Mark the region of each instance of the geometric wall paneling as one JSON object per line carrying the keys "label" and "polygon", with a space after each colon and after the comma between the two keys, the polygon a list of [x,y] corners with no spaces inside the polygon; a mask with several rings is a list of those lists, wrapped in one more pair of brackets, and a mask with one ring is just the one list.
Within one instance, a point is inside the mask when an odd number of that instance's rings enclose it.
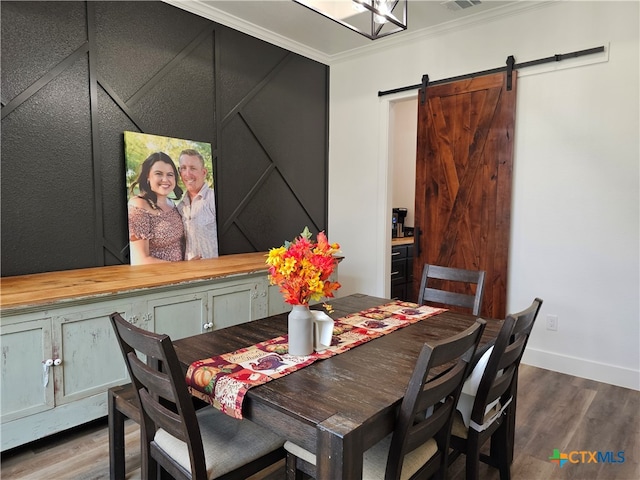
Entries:
{"label": "geometric wall paneling", "polygon": [[233,223],[225,232],[224,238],[227,244],[225,254],[233,254],[265,250],[263,249],[259,249],[248,241],[247,236],[241,230],[237,224]]}
{"label": "geometric wall paneling", "polygon": [[[215,118],[213,54],[213,32],[210,27],[198,40],[196,48],[172,62],[171,69],[166,71],[164,77],[154,84],[131,106],[147,131],[175,138],[182,138],[215,144]],[[162,114],[167,110],[174,113],[169,116]],[[162,102],[157,101],[161,98]]]}
{"label": "geometric wall paneling", "polygon": [[[252,190],[272,164],[267,153],[253,134],[241,115],[236,115],[223,127],[220,139],[225,140],[218,146],[218,155],[217,180],[219,187],[217,209],[219,235],[227,231],[237,216],[238,210],[243,208],[243,203],[249,197]],[[231,159],[243,159],[243,162],[235,161]]]}
{"label": "geometric wall paneling", "polygon": [[[251,241],[257,251],[265,251],[270,248],[279,246],[287,239],[291,239],[300,234],[300,230],[305,226],[314,227],[313,221],[296,195],[276,170],[272,170],[252,195],[252,201],[248,202],[234,222]],[[287,237],[282,237],[282,232],[293,232]]]}
{"label": "geometric wall paneling", "polygon": [[2,70],[9,69],[10,75],[2,75],[1,90],[4,105],[37,81],[84,44],[87,40],[86,19],[86,8],[82,2],[15,2],[3,0],[1,5],[2,23],[1,54]]}
{"label": "geometric wall paneling", "polygon": [[[215,138],[211,135],[215,133],[214,76],[214,53],[213,30],[210,25],[191,42],[191,43],[166,65],[129,100],[127,104],[144,126],[144,131],[160,135],[215,143]],[[167,110],[174,113],[166,116]]]}
{"label": "geometric wall paneling", "polygon": [[[244,68],[252,67],[263,76],[256,75],[251,86],[245,77],[242,82],[233,82],[234,78],[242,78],[246,72],[232,62],[225,62],[221,54],[218,60],[217,79],[225,79],[225,90],[218,84],[218,105],[225,105],[219,111],[218,178],[222,186],[218,190],[220,252],[231,251],[239,233],[258,252],[280,244],[285,239],[291,239],[307,225],[313,231],[326,230],[327,214],[326,168],[327,162],[327,100],[328,70],[326,66],[289,52],[282,56],[281,50],[268,44],[260,45],[267,51],[263,54],[257,45],[246,45],[249,51],[243,52],[242,34],[234,31],[234,55],[230,55],[226,45],[228,29],[223,29],[216,39],[229,59],[245,58],[248,54],[260,59],[260,63],[247,63]],[[243,166],[234,164],[233,159],[245,158]],[[245,173],[240,172],[244,166],[250,167]]]}
{"label": "geometric wall paneling", "polygon": [[212,23],[205,19],[160,2],[130,2],[88,2],[94,5],[96,26],[97,72],[119,97],[128,101],[160,71],[178,55],[193,40],[193,36]]}
{"label": "geometric wall paneling", "polygon": [[103,195],[102,210],[102,216],[104,235],[104,265],[130,264],[128,246],[127,199],[125,181],[125,163],[123,159],[124,146],[123,131],[138,131],[138,128],[111,97],[110,97],[99,84],[98,88],[96,121],[99,133],[99,151],[102,159],[100,177]]}
{"label": "geometric wall paneling", "polygon": [[[91,161],[92,149],[88,81],[88,62],[85,54],[11,110],[2,120],[2,180],[0,204],[2,208],[2,274],[9,275],[86,267],[94,265],[95,222],[93,196],[93,170]],[[16,104],[9,103],[7,109]]]}
{"label": "geometric wall paneling", "polygon": [[[268,151],[278,170],[300,202],[308,212],[313,220],[309,227],[316,229],[325,224],[324,214],[326,210],[323,204],[316,201],[326,195],[324,182],[312,179],[324,179],[327,175],[325,158],[326,154],[325,136],[317,134],[327,129],[327,116],[317,114],[322,110],[327,83],[324,73],[326,67],[320,64],[308,61],[292,55],[289,61],[273,75],[272,79],[244,109],[246,120],[254,129],[264,147]],[[288,131],[291,139],[287,142],[279,141],[278,131]],[[283,99],[281,94],[283,90],[291,93]],[[277,123],[272,121],[273,117],[280,119]]]}
{"label": "geometric wall paneling", "polygon": [[258,83],[265,80],[273,68],[277,67],[289,53],[283,49],[255,39],[247,35],[228,28],[222,28],[217,31],[217,40],[221,46],[216,53],[216,87],[219,120],[223,123],[233,109],[238,107],[250,96],[250,92],[255,89]]}
{"label": "geometric wall paneling", "polygon": [[213,144],[214,178],[218,209],[220,254],[265,250],[299,233],[304,224],[315,230],[326,229],[327,203],[326,186],[328,67],[162,2],[2,2],[2,126],[1,232],[3,276],[129,263],[123,131],[134,131],[207,142]]}

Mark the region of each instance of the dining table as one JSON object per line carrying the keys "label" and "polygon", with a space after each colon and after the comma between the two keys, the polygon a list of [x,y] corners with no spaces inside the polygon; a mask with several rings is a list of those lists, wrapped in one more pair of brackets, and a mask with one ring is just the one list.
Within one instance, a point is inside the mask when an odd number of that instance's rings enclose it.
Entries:
{"label": "dining table", "polygon": [[[332,357],[320,360],[289,374],[247,390],[242,406],[242,416],[275,432],[316,455],[316,478],[320,480],[361,479],[363,453],[393,430],[398,407],[401,402],[420,351],[425,343],[432,344],[459,333],[473,324],[478,317],[468,314],[447,310],[379,337]],[[235,351],[287,333],[287,312],[261,319],[173,341],[179,361],[185,370],[193,363],[202,359]],[[361,294],[354,294],[330,300],[332,311],[329,315],[334,319],[389,303],[390,299]],[[486,325],[480,345],[486,344],[496,338],[501,325],[499,320],[486,319]],[[311,308],[322,309],[322,304]]]}

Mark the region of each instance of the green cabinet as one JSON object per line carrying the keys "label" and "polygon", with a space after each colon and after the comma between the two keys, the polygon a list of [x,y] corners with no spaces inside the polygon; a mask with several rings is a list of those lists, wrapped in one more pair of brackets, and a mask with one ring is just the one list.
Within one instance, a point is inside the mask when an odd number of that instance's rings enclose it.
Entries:
{"label": "green cabinet", "polygon": [[128,375],[107,315],[116,310],[129,315],[131,304],[106,301],[99,309],[94,304],[6,317],[3,315],[0,330],[2,349],[0,392],[0,417],[2,424],[2,451],[103,416],[106,412],[105,393],[109,387],[128,382]]}
{"label": "green cabinet", "polygon": [[146,304],[146,313],[141,316],[146,321],[144,328],[159,333],[167,334],[174,340],[265,317],[268,311],[267,282],[265,275],[253,278],[230,280],[216,284],[184,289],[178,295],[165,293],[150,295]]}
{"label": "green cabinet", "polygon": [[52,358],[52,325],[49,317],[0,326],[0,339],[2,346],[2,353],[0,376],[0,391],[2,399],[0,406],[0,421],[4,424],[13,420],[38,413],[54,407],[54,383],[49,375],[45,375],[46,360]]}
{"label": "green cabinet", "polygon": [[169,335],[172,340],[190,336],[210,330],[208,326],[209,322],[208,318],[207,299],[206,290],[192,293],[167,295],[154,295],[147,301],[146,314],[142,316],[146,322],[143,328],[155,332]]}
{"label": "green cabinet", "polygon": [[176,339],[268,316],[268,282],[265,271],[195,282],[121,293],[92,299],[84,298],[24,311],[17,309],[2,312],[0,331],[2,348],[0,390],[1,451],[6,450],[107,415],[106,392],[110,387],[129,382],[128,374],[108,315],[116,310],[136,326],[160,333],[165,333]]}

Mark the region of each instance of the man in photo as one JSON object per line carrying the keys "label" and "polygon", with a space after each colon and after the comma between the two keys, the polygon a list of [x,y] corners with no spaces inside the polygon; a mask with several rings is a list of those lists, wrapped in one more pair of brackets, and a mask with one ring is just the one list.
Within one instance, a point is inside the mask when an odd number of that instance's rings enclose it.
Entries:
{"label": "man in photo", "polygon": [[214,192],[205,181],[207,173],[203,157],[198,151],[191,149],[181,151],[179,158],[179,173],[187,191],[177,208],[182,217],[186,239],[185,260],[191,260],[218,257],[218,246],[215,199]]}

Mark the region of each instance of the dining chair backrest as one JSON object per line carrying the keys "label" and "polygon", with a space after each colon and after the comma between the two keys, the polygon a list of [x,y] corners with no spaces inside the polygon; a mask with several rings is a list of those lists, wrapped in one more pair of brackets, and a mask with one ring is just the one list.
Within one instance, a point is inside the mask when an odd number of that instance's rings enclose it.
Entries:
{"label": "dining chair backrest", "polygon": [[432,345],[425,343],[420,353],[402,402],[390,444],[385,479],[400,479],[405,456],[431,439],[435,439],[438,445],[438,451],[411,478],[427,478],[437,471],[445,478],[448,460],[449,438],[453,416],[463,383],[468,372],[469,364],[475,352],[485,327],[486,321],[479,319],[473,325],[460,334]]}
{"label": "dining chair backrest", "polygon": [[157,429],[162,429],[188,445],[191,468],[191,478],[207,479],[207,472],[202,440],[193,402],[184,380],[184,375],[169,336],[158,334],[141,329],[128,322],[118,313],[113,313],[110,317],[130,374],[131,379],[137,392],[142,415],[142,472],[146,471],[148,459],[146,455],[151,455],[164,469],[175,477],[183,475],[175,473],[184,471],[175,460],[156,446],[154,439]]}
{"label": "dining chair backrest", "polygon": [[485,279],[485,272],[481,270],[471,270],[428,264],[424,264],[418,299],[419,304],[433,303],[470,309],[473,315],[479,315],[481,309]]}
{"label": "dining chair backrest", "polygon": [[537,297],[528,308],[520,312],[507,315],[496,340],[479,384],[471,414],[471,425],[475,425],[475,429],[486,428],[491,421],[491,418],[485,420],[486,408],[498,399],[501,408],[505,409],[512,400],[513,395],[514,381],[517,377],[518,368],[536,319],[543,301]]}
{"label": "dining chair backrest", "polygon": [[[537,297],[527,309],[507,316],[492,347],[483,354],[470,377],[470,382],[478,374],[480,378],[472,403],[470,417],[464,418],[463,410],[468,408],[467,398],[454,417],[450,443],[451,449],[450,464],[462,453],[466,455],[465,467],[465,475],[468,480],[476,480],[480,478],[479,462],[483,462],[499,469],[501,480],[509,480],[511,476],[510,467],[513,460],[518,368],[543,301]],[[489,438],[491,444],[488,455],[480,451]],[[483,359],[488,356],[485,365]]]}

